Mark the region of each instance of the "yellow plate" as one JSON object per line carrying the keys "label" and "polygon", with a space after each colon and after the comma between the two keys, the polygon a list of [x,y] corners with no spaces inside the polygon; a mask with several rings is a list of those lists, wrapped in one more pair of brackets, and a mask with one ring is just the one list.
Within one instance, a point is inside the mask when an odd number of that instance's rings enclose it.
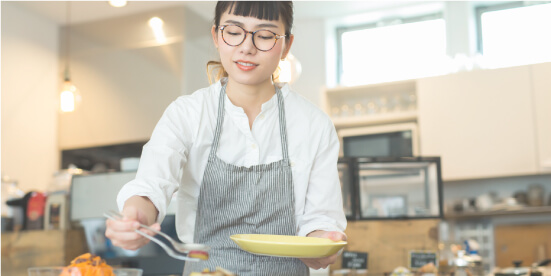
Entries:
{"label": "yellow plate", "polygon": [[277,235],[252,234],[237,234],[230,237],[240,248],[248,252],[260,255],[264,255],[282,257],[313,258],[317,258],[330,256],[336,253],[348,243],[344,241],[335,242],[329,239],[323,238]]}

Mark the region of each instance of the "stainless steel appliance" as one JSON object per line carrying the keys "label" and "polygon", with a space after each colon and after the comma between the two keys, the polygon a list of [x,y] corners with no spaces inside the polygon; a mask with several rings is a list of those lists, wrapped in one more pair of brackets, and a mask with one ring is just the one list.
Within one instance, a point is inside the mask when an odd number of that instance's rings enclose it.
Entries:
{"label": "stainless steel appliance", "polygon": [[439,218],[443,217],[442,200],[442,184],[440,162],[440,157],[384,157],[373,158],[362,157],[358,158],[340,158],[338,166],[342,189],[344,209],[348,219],[353,220],[396,219]]}
{"label": "stainless steel appliance", "polygon": [[346,157],[394,157],[417,156],[419,153],[418,129],[416,123],[402,123],[400,124],[393,124],[370,126],[354,128],[343,128],[338,131],[338,135],[341,142],[341,156]]}

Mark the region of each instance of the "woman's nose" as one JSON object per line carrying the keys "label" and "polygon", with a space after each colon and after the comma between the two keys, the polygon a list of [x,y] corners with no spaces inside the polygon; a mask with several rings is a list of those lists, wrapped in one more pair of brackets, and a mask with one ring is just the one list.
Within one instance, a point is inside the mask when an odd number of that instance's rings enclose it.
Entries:
{"label": "woman's nose", "polygon": [[256,48],[253,41],[253,34],[249,33],[248,32],[245,38],[245,39],[241,45],[240,44],[241,49],[243,52],[248,54],[255,53],[257,49]]}

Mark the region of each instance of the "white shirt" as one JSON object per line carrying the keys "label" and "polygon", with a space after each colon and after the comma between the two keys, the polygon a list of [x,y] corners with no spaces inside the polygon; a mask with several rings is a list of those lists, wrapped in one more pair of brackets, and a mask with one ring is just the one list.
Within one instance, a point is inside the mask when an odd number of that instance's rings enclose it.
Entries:
{"label": "white shirt", "polygon": [[[181,96],[169,105],[154,130],[150,139],[143,149],[136,178],[125,185],[118,194],[117,201],[120,211],[128,198],[135,195],[148,197],[159,211],[158,222],[163,220],[172,197],[176,192],[177,204],[176,221],[178,237],[184,242],[192,243],[200,187],[214,135],[221,85],[220,81],[210,86],[199,90],[190,95]],[[304,236],[315,230],[336,231],[344,232],[347,224],[343,209],[340,183],[337,168],[339,143],[334,126],[328,116],[307,100],[291,90],[285,83],[281,88],[284,99],[287,129],[288,149],[291,164],[295,198],[295,214],[297,225],[297,235]],[[274,162],[282,159],[282,152],[279,127],[277,98],[276,94],[263,105],[250,130],[248,118],[243,109],[232,104],[226,94],[225,103],[225,113],[217,155],[225,162],[246,167]]]}

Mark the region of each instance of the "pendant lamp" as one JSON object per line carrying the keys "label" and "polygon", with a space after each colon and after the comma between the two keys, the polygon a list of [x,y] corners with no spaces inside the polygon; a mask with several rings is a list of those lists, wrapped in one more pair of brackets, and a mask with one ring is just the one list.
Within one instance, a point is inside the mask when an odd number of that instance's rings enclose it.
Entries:
{"label": "pendant lamp", "polygon": [[70,34],[70,18],[71,12],[70,1],[66,1],[67,5],[67,9],[66,13],[67,17],[65,43],[66,41],[65,68],[63,76],[63,81],[62,90],[60,96],[60,104],[61,112],[73,112],[77,104],[80,100],[80,95],[77,89],[71,80],[70,69],[70,43],[71,39]]}

